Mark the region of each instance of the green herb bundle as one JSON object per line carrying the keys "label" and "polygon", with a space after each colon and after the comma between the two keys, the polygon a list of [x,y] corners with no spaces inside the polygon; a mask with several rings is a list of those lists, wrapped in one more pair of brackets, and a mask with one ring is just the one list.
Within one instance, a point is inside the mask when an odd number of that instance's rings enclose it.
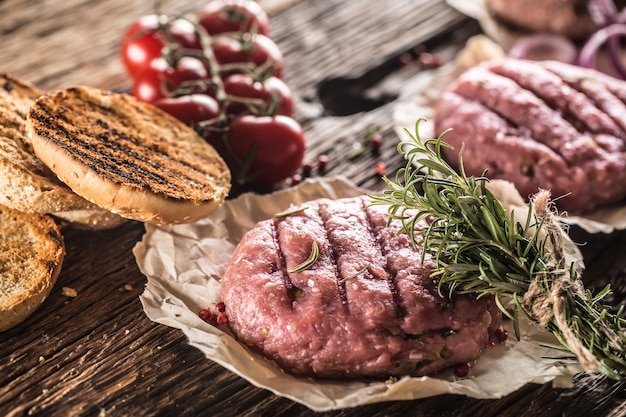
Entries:
{"label": "green herb bundle", "polygon": [[[542,190],[528,203],[528,215],[521,221],[505,209],[492,192],[487,188],[488,178],[467,176],[463,170],[462,149],[459,155],[459,173],[442,158],[442,149],[450,146],[443,141],[445,133],[438,138],[422,140],[419,135],[419,119],[414,135],[406,131],[411,140],[400,144],[398,150],[406,157],[407,165],[396,173],[395,180],[384,178],[388,188],[379,196],[373,196],[373,203],[389,205],[390,219],[399,219],[403,224],[403,229],[414,242],[424,242],[424,255],[432,255],[438,265],[431,275],[439,280],[439,292],[452,297],[456,293],[472,293],[480,297],[493,295],[503,313],[515,322],[516,335],[519,339],[518,317],[525,316],[553,333],[566,349],[576,356],[584,370],[591,374],[602,374],[614,380],[626,380],[626,321],[622,317],[622,307],[615,313],[602,301],[610,292],[609,286],[595,295],[584,289],[578,272],[573,265],[567,265],[563,254],[561,225],[556,217],[548,192]],[[417,236],[415,224],[425,220],[430,226]]]}

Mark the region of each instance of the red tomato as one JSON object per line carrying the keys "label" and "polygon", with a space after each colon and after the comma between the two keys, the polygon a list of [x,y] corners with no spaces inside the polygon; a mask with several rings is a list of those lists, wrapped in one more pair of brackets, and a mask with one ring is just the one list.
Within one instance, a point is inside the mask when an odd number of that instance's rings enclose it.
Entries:
{"label": "red tomato", "polygon": [[154,105],[187,124],[194,127],[200,122],[216,118],[220,115],[219,106],[216,100],[212,97],[205,94],[193,94],[176,97],[172,97],[162,98],[155,101]]}
{"label": "red tomato", "polygon": [[233,115],[239,115],[245,112],[260,115],[274,115],[278,114],[292,117],[294,110],[294,101],[291,91],[285,82],[276,77],[270,77],[263,81],[255,81],[252,76],[245,74],[232,74],[225,79],[223,84],[224,90],[228,96],[233,96],[245,99],[258,99],[263,101],[266,105],[260,107],[254,106],[251,108],[245,103],[234,101],[228,101],[225,108],[227,113]]}
{"label": "red tomato", "polygon": [[249,182],[260,184],[271,184],[289,177],[297,171],[302,164],[305,151],[305,140],[303,131],[300,125],[292,118],[280,115],[274,116],[258,116],[246,115],[232,121],[229,128],[228,140],[233,151],[240,159],[245,160],[250,153],[255,153],[247,173],[238,172],[240,176],[245,176]]}
{"label": "red tomato", "polygon": [[131,77],[135,78],[156,58],[161,56],[164,46],[173,42],[183,47],[196,49],[200,47],[199,39],[192,22],[183,19],[179,19],[169,23],[167,16],[153,14],[141,17],[127,30],[122,39],[121,50],[122,60],[126,69]]}
{"label": "red tomato", "polygon": [[[161,57],[154,60],[151,63],[137,78],[132,87],[132,94],[141,101],[152,103],[159,99],[170,96],[177,88],[183,88],[182,83],[209,78],[209,73],[202,61],[193,57],[186,56],[181,58],[178,62],[176,68],[171,67],[165,59]],[[186,94],[197,92],[203,92],[201,87],[195,88],[188,90],[184,90]]]}
{"label": "red tomato", "polygon": [[204,27],[209,34],[213,35],[228,32],[249,32],[258,33],[269,36],[270,26],[269,19],[266,13],[258,3],[250,0],[215,0],[210,2],[198,11],[197,15],[199,23]]}
{"label": "red tomato", "polygon": [[154,59],[161,55],[163,48],[163,43],[156,32],[152,32],[138,37],[130,41],[123,43],[121,47],[123,63],[129,75],[134,78]]}
{"label": "red tomato", "polygon": [[[282,78],[284,70],[284,59],[281,51],[275,42],[263,35],[259,34],[241,34],[229,32],[231,33],[220,35],[214,38],[213,49],[216,59],[220,65],[238,63],[252,63],[257,66],[268,65],[269,74]],[[231,71],[234,72],[246,72],[244,71]]]}

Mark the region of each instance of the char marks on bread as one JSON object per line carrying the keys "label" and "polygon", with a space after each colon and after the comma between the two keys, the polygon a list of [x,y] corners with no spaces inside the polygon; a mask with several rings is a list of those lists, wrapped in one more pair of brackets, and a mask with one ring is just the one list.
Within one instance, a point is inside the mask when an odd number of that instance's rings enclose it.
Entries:
{"label": "char marks on bread", "polygon": [[57,176],[77,194],[103,208],[126,218],[147,222],[166,224],[191,222],[207,216],[223,202],[230,188],[230,172],[219,154],[190,127],[152,106],[141,102],[130,96],[83,86],[78,86],[60,90],[39,98],[31,109],[27,121],[35,153]]}
{"label": "char marks on bread", "polygon": [[[400,223],[387,224],[388,216],[385,206],[369,206],[368,196],[335,200],[321,199],[304,204],[302,211],[260,222],[244,236],[235,250],[222,278],[222,299],[225,303],[231,329],[240,340],[260,351],[288,372],[298,375],[334,378],[357,378],[431,374],[445,368],[476,359],[500,324],[501,314],[490,298],[478,300],[469,295],[457,296],[452,301],[441,297],[429,272],[434,265],[428,256],[423,264],[421,251],[415,249],[406,234],[399,233]],[[310,256],[313,241],[319,247],[319,257],[307,268],[297,273],[293,270]]]}
{"label": "char marks on bread", "polygon": [[468,175],[482,175],[487,168],[487,177],[512,181],[523,196],[530,196],[541,188],[550,190],[560,210],[576,214],[584,213],[622,201],[626,196],[626,82],[593,70],[553,61],[528,61],[505,58],[490,61],[470,69],[457,78],[440,97],[436,105],[434,121],[436,135],[450,128],[444,140],[454,146],[454,151],[446,150],[446,156],[453,166],[458,164],[458,151],[463,146],[463,158],[464,168]]}
{"label": "char marks on bread", "polygon": [[65,248],[63,238],[57,225],[50,216],[23,212],[0,206],[0,263],[2,274],[0,281],[0,331],[4,331],[24,321],[45,299],[59,276],[65,254]]}

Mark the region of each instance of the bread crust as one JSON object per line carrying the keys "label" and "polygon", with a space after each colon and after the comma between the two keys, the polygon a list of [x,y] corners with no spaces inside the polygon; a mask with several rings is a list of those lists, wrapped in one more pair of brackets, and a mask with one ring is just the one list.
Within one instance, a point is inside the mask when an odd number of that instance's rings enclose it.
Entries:
{"label": "bread crust", "polygon": [[93,204],[74,193],[64,184],[34,155],[31,142],[27,134],[26,125],[26,115],[36,99],[45,93],[31,84],[10,74],[0,74],[0,204],[21,211],[31,213],[48,213],[52,212],[91,209],[96,208]]}
{"label": "bread crust", "polygon": [[29,112],[27,122],[35,155],[77,194],[107,210],[129,219],[158,224],[171,224],[192,222],[208,216],[223,203],[230,188],[230,170],[215,149],[191,128],[153,106],[141,102],[130,96],[78,85],[39,98]]}
{"label": "bread crust", "polygon": [[93,209],[74,210],[50,213],[50,215],[57,219],[62,223],[61,226],[65,224],[71,224],[71,226],[78,229],[93,230],[100,230],[111,229],[127,222],[127,219],[96,206]]}
{"label": "bread crust", "polygon": [[22,322],[39,307],[49,294],[60,273],[65,255],[65,247],[63,238],[57,225],[50,216],[44,215],[20,212],[0,205],[0,249],[2,253],[0,264],[2,271],[0,278],[0,331],[5,331]]}

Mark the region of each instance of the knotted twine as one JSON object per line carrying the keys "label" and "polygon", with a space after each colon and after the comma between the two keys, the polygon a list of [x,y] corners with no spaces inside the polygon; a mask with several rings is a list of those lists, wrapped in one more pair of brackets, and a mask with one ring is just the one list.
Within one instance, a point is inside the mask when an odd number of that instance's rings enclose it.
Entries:
{"label": "knotted twine", "polygon": [[[545,276],[539,272],[532,280],[522,300],[523,307],[537,320],[540,327],[545,329],[552,320],[558,327],[568,348],[576,355],[581,366],[587,373],[596,373],[600,366],[599,361],[577,336],[568,322],[567,318],[568,298],[573,297],[586,298],[585,290],[582,282],[578,276],[572,277],[568,273],[556,274],[550,277],[549,288],[544,287]],[[545,260],[549,267],[557,269],[567,270],[564,242],[564,236],[561,225],[556,217],[553,203],[548,190],[540,190],[531,200],[533,212],[550,244],[552,251],[548,254],[550,258]]]}

